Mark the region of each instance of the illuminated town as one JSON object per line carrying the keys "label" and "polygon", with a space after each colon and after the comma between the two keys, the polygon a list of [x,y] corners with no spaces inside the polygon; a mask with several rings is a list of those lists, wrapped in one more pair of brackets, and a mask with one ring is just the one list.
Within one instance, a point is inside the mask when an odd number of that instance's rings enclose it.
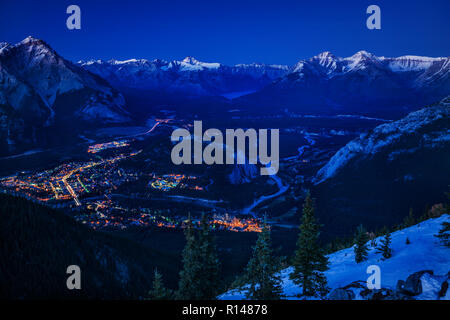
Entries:
{"label": "illuminated town", "polygon": [[114,157],[103,160],[84,163],[71,162],[67,164],[63,164],[53,169],[47,170],[33,174],[26,173],[7,177],[0,180],[0,186],[8,190],[13,191],[34,199],[45,202],[63,200],[73,200],[76,206],[81,206],[80,197],[87,194],[92,193],[115,189],[119,185],[125,182],[129,182],[136,179],[137,175],[132,173],[128,173],[123,170],[118,168],[117,164],[120,160],[137,155],[140,151],[127,154],[120,154]]}
{"label": "illuminated town", "polygon": [[195,185],[191,185],[189,182],[198,178],[194,176],[187,176],[180,174],[166,174],[168,175],[159,176],[153,175],[154,179],[150,181],[149,185],[154,189],[164,191],[168,191],[177,187],[182,188],[180,189],[186,188],[199,191],[203,190],[203,187]]}
{"label": "illuminated town", "polygon": [[119,141],[115,141],[104,143],[97,144],[89,146],[88,151],[88,153],[90,153],[94,154],[104,150],[114,148],[118,148],[130,146],[130,144],[128,140],[121,140]]}
{"label": "illuminated town", "polygon": [[[165,228],[184,228],[188,217],[186,216],[170,216],[169,213],[159,209],[142,208],[136,209],[132,209],[120,206],[119,204],[109,199],[90,203],[85,206],[87,210],[83,213],[75,216],[75,219],[95,229],[125,229],[129,227],[136,226],[144,227],[147,226],[153,226]],[[261,232],[262,228],[261,222],[257,219],[252,218],[242,219],[226,214],[214,214],[210,220],[210,224],[213,230],[226,230],[236,232]],[[194,226],[199,226],[200,219],[191,218]]]}
{"label": "illuminated town", "polygon": [[223,215],[219,215],[215,214],[211,222],[213,228],[224,230],[228,230],[238,232],[262,232],[262,226],[261,222],[257,219],[252,218],[250,219],[240,219],[233,216],[233,217],[227,214]]}
{"label": "illuminated town", "polygon": [[[34,172],[23,172],[0,179],[0,191],[20,195],[46,204],[55,207],[63,206],[69,209],[76,220],[95,229],[124,229],[135,226],[143,227],[150,226],[165,228],[183,228],[188,218],[183,210],[174,213],[167,209],[139,207],[134,203],[125,200],[142,198],[148,201],[152,199],[151,192],[202,192],[206,183],[196,176],[176,173],[161,174],[153,173],[146,173],[141,170],[126,169],[119,166],[120,161],[139,155],[143,150],[124,153],[119,153],[108,158],[103,159],[97,155],[95,160],[64,163],[51,169]],[[231,215],[215,213],[211,218],[210,223],[213,230],[227,230],[237,232],[261,232],[261,222],[257,219],[240,219]],[[130,146],[128,139],[100,144],[96,144],[89,147],[88,154],[94,154],[107,149],[116,149]],[[146,188],[132,193],[118,189],[124,185],[132,186],[140,180],[145,181]],[[192,219],[194,225],[198,225],[200,221],[198,217]]]}

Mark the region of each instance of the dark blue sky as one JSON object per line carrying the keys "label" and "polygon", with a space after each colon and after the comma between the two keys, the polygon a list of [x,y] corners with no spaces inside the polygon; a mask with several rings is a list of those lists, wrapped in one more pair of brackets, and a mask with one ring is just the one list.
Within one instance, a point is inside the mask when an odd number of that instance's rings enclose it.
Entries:
{"label": "dark blue sky", "polygon": [[[15,43],[30,35],[44,40],[66,58],[73,60],[97,58],[110,59],[149,58],[180,59],[191,54],[199,60],[229,64],[254,62],[292,64],[303,58],[307,58],[323,51],[330,51],[339,56],[348,56],[360,50],[366,50],[377,55],[394,56],[409,54],[435,56],[450,56],[450,50],[450,0],[390,0],[386,1],[374,0],[369,1],[361,0],[256,0],[212,0],[204,1],[190,0],[180,1],[164,0],[88,1],[74,0],[42,1],[0,0],[0,41]],[[82,29],[74,31],[66,29],[66,7],[71,4],[79,4],[82,14]],[[366,25],[366,7],[372,3],[381,7],[382,30],[367,30]]]}

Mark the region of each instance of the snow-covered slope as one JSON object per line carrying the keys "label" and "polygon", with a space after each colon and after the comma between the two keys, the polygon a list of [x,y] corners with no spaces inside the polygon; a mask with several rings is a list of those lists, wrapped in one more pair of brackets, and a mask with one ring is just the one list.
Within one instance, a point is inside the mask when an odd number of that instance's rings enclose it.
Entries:
{"label": "snow-covered slope", "polygon": [[450,178],[450,99],[446,98],[439,103],[414,112],[399,120],[383,124],[353,140],[339,150],[335,154],[318,172],[315,177],[315,184],[312,188],[312,193],[317,199],[317,212],[320,220],[331,234],[345,236],[349,230],[355,230],[359,223],[373,229],[388,225],[399,224],[412,208],[417,216],[433,204],[445,202]]}
{"label": "snow-covered slope", "polygon": [[[389,153],[388,158],[390,160],[402,154],[412,153],[419,148],[433,148],[441,145],[450,143],[450,97],[447,97],[438,104],[412,113],[400,120],[380,125],[368,133],[363,134],[340,149],[318,173],[316,179],[318,184],[336,175],[339,170],[348,165],[351,160],[357,158],[361,161],[370,157],[384,149],[391,148],[396,150]],[[401,145],[402,141],[415,137],[417,141],[409,148],[405,145]],[[392,146],[397,144],[399,145],[396,149]]]}
{"label": "snow-covered slope", "polygon": [[[392,290],[396,289],[398,280],[405,280],[410,275],[416,272],[426,270],[432,270],[435,276],[443,277],[434,277],[426,276],[422,279],[423,293],[412,298],[419,299],[438,299],[437,293],[441,288],[441,284],[448,276],[450,269],[450,248],[443,246],[435,236],[441,228],[444,221],[450,222],[450,215],[445,214],[440,217],[427,220],[411,227],[392,233],[392,244],[393,254],[391,258],[383,260],[381,254],[377,253],[375,248],[369,247],[368,260],[358,264],[355,261],[353,248],[344,249],[329,255],[330,269],[325,272],[329,288],[334,289],[344,287],[356,281],[366,282],[369,276],[366,272],[369,265],[377,265],[381,272],[381,287]],[[292,268],[287,268],[281,272],[284,293],[288,299],[296,299],[301,292],[301,288],[294,284],[289,278]],[[238,290],[233,290],[223,294],[219,298],[224,300],[233,299],[244,299],[245,293]],[[450,299],[450,295],[448,291],[445,300]],[[362,299],[360,295],[356,294],[355,299]],[[380,244],[380,237],[375,241]],[[405,244],[408,237],[410,244]]]}
{"label": "snow-covered slope", "polygon": [[393,71],[398,72],[422,71],[426,70],[435,64],[442,64],[440,63],[450,60],[447,58],[439,57],[437,58],[406,55],[408,56],[403,56],[395,58],[389,58],[383,57],[379,58]]}

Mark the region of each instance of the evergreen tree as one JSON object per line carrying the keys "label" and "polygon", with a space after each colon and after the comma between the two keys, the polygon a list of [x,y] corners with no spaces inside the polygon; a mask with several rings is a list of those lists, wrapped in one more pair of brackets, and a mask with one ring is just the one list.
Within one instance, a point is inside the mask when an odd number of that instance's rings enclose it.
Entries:
{"label": "evergreen tree", "polygon": [[359,263],[364,261],[367,260],[368,250],[368,248],[367,243],[369,239],[366,231],[362,225],[360,225],[357,230],[357,234],[356,234],[354,250],[356,263]]}
{"label": "evergreen tree", "polygon": [[211,234],[209,222],[206,215],[202,214],[201,227],[198,239],[200,269],[200,280],[202,287],[202,299],[211,300],[216,298],[219,293],[220,287],[220,265],[214,240]]}
{"label": "evergreen tree", "polygon": [[200,230],[196,231],[193,226],[190,217],[187,222],[185,230],[186,244],[182,254],[183,268],[180,274],[179,288],[176,295],[178,299],[191,300],[208,300],[215,299],[220,289],[220,277],[219,262],[216,251],[216,247],[210,233],[208,220],[204,214],[200,226]]}
{"label": "evergreen tree", "polygon": [[196,245],[194,230],[190,216],[189,217],[184,230],[186,241],[186,243],[182,253],[182,259],[183,267],[180,273],[180,277],[178,290],[176,294],[176,299],[191,300],[201,299],[200,293],[201,291],[201,284],[199,280],[199,272],[200,268],[199,257],[199,251]]}
{"label": "evergreen tree", "polygon": [[322,273],[328,269],[328,259],[325,254],[325,250],[321,246],[319,240],[321,226],[316,221],[314,210],[314,204],[313,200],[308,192],[303,205],[303,213],[301,219],[300,231],[297,243],[297,248],[292,262],[294,270],[289,277],[297,284],[302,286],[304,296],[325,296],[328,292],[326,276]]}
{"label": "evergreen tree", "polygon": [[244,279],[247,284],[249,284],[249,288],[246,294],[247,299],[260,300],[276,300],[282,297],[281,279],[277,273],[280,268],[280,261],[273,256],[273,252],[271,246],[270,230],[265,220],[262,231],[259,234],[256,244],[253,248],[253,254],[246,268]]}
{"label": "evergreen tree", "polygon": [[381,244],[380,245],[377,249],[377,253],[381,253],[383,257],[383,259],[390,259],[388,258],[392,257],[392,249],[390,248],[391,240],[391,236],[389,232],[385,231],[385,233],[384,237],[380,240]]}
{"label": "evergreen tree", "polygon": [[409,213],[410,214],[406,217],[404,219],[402,226],[404,228],[409,227],[415,224],[416,222],[415,217],[414,217],[412,208],[410,208]]}
{"label": "evergreen tree", "polygon": [[439,238],[442,244],[448,247],[450,247],[450,223],[448,222],[443,222],[442,225],[442,230],[441,228],[436,236],[437,237]]}
{"label": "evergreen tree", "polygon": [[171,299],[172,295],[171,291],[168,289],[164,287],[162,276],[155,268],[154,275],[154,279],[153,281],[152,288],[149,292],[149,299],[152,300],[167,300]]}
{"label": "evergreen tree", "polygon": [[[450,223],[448,222],[443,222],[442,224],[442,228],[441,228],[436,236],[436,237],[440,239],[440,242],[444,245],[448,247],[450,247]],[[445,212],[450,212],[450,192],[446,192],[447,199],[449,200],[445,205]]]}

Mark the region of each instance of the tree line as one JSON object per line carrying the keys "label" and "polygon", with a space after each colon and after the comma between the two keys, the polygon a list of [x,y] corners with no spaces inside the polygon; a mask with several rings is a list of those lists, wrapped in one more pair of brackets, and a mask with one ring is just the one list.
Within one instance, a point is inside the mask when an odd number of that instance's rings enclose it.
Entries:
{"label": "tree line", "polygon": [[[353,246],[355,263],[360,263],[368,259],[369,243],[384,260],[391,258],[393,254],[391,246],[391,232],[385,227],[377,232],[368,232],[361,224],[357,229],[354,237],[349,239],[338,239],[324,247],[320,241],[321,226],[316,219],[314,200],[308,191],[302,207],[301,221],[295,253],[290,260],[291,271],[289,277],[300,289],[298,297],[309,297],[324,298],[330,290],[324,272],[330,268],[327,254]],[[152,289],[149,293],[149,299],[156,299],[209,300],[216,299],[222,286],[220,275],[220,263],[217,255],[213,237],[209,229],[209,222],[205,214],[200,222],[200,228],[194,228],[189,217],[184,231],[186,239],[186,244],[182,254],[183,267],[180,273],[179,287],[175,292],[164,287],[162,277],[156,269]],[[238,277],[232,286],[245,292],[245,298],[255,300],[275,300],[284,298],[280,271],[286,266],[285,257],[280,257],[276,255],[271,242],[271,230],[265,217],[250,259],[242,275]],[[439,216],[444,212],[438,208],[432,208],[416,219],[411,209],[402,223],[391,230],[399,230],[409,227],[427,219]],[[449,246],[449,223],[445,223],[437,236],[445,246]],[[380,243],[376,243],[376,238],[381,236]],[[410,240],[406,237],[406,244],[411,244]],[[449,211],[447,206],[444,211]]]}
{"label": "tree line", "polygon": [[[183,268],[180,272],[180,277],[178,289],[174,291],[165,288],[161,274],[155,269],[153,286],[149,293],[149,299],[215,300],[220,293],[220,263],[217,255],[213,237],[210,231],[207,217],[203,214],[200,224],[200,228],[194,228],[190,217],[184,230],[186,242],[182,255]],[[301,221],[297,243],[297,248],[291,262],[293,270],[290,276],[294,283],[301,286],[302,290],[298,296],[323,297],[328,293],[327,281],[323,272],[327,270],[329,264],[325,249],[321,244],[319,239],[321,226],[315,216],[314,201],[308,192],[303,205]],[[263,223],[262,230],[259,234],[250,259],[242,275],[236,280],[235,285],[242,288],[245,293],[247,299],[262,300],[275,300],[283,298],[282,282],[279,272],[284,264],[284,258],[276,256],[271,241],[271,231],[265,217]]]}

